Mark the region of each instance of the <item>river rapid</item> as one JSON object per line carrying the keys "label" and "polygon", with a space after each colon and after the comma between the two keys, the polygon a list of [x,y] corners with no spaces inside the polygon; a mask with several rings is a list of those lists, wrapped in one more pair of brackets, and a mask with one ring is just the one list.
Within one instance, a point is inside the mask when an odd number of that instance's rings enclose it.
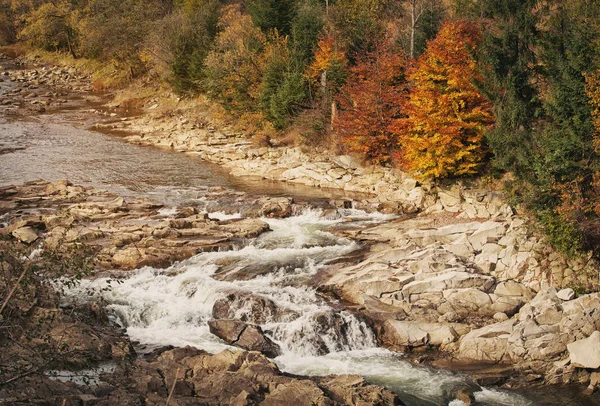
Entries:
{"label": "river rapid", "polygon": [[[349,209],[321,210],[318,203],[332,199],[332,192],[257,180],[231,178],[220,168],[184,154],[128,144],[118,136],[91,131],[85,128],[98,119],[89,112],[90,103],[81,103],[78,107],[55,113],[25,117],[13,114],[10,109],[0,110],[0,185],[16,184],[38,179],[53,181],[68,179],[74,183],[106,189],[126,196],[144,195],[170,207],[187,205],[209,208],[205,195],[216,187],[251,195],[290,196],[296,200],[310,202],[286,219],[264,219],[272,230],[253,240],[242,242],[234,250],[200,254],[165,269],[142,268],[119,280],[104,278],[84,281],[69,292],[72,299],[83,300],[91,291],[106,302],[114,321],[125,328],[141,353],[166,345],[182,346],[189,345],[214,353],[229,347],[209,331],[208,325],[215,302],[229,295],[251,294],[270,299],[284,315],[265,315],[260,323],[267,336],[280,346],[283,354],[273,359],[284,372],[303,375],[360,374],[370,382],[392,389],[408,405],[462,405],[454,398],[457,388],[475,386],[467,376],[414,365],[399,354],[378,347],[373,333],[366,323],[316,290],[312,282],[314,276],[330,262],[352,254],[361,248],[355,241],[339,236],[336,230],[350,227],[358,228],[389,220],[392,216]],[[530,394],[478,387],[474,395],[479,405],[581,404],[567,393],[551,393],[552,400],[540,400],[542,393]],[[209,216],[217,218],[235,217],[240,214],[212,207]],[[242,320],[251,318],[253,310],[242,306],[237,311],[235,317]],[[250,268],[268,270],[250,278],[244,271]],[[10,84],[0,83],[0,90],[6,91]],[[334,198],[350,198],[337,192]]]}

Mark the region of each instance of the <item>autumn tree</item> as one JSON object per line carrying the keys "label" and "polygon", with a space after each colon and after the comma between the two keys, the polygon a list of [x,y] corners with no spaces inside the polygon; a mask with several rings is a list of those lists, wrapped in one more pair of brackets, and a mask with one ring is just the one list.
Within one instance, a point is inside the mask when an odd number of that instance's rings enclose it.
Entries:
{"label": "autumn tree", "polygon": [[34,46],[49,50],[67,50],[75,57],[77,56],[76,52],[78,32],[75,28],[74,8],[72,2],[68,0],[55,1],[17,2],[12,6],[18,9],[23,13],[24,18],[18,34],[19,38],[27,41]]}
{"label": "autumn tree", "polygon": [[379,44],[371,51],[359,57],[355,66],[351,68],[347,83],[341,88],[341,92],[337,99],[340,105],[340,112],[334,123],[334,128],[347,150],[361,154],[368,161],[380,164],[389,164],[398,145],[397,136],[391,129],[395,121],[401,117],[406,95],[406,84],[404,78],[404,57],[398,53],[393,52],[390,43],[386,41]]}
{"label": "autumn tree", "polygon": [[319,86],[322,99],[327,107],[332,101],[334,96],[346,81],[348,61],[344,52],[339,45],[333,34],[330,32],[321,36],[317,44],[314,55],[314,59],[307,72],[313,83]]}
{"label": "autumn tree", "polygon": [[146,50],[146,42],[155,22],[163,17],[169,10],[164,7],[164,0],[88,0],[77,4],[76,25],[79,36],[81,53],[84,57],[99,59],[111,64],[121,70],[128,71],[132,77],[137,77],[147,72],[149,59]]}
{"label": "autumn tree", "polygon": [[259,28],[254,26],[250,17],[240,11],[239,7],[233,5],[226,8],[219,22],[220,31],[215,40],[214,46],[206,58],[206,85],[210,95],[221,102],[225,108],[234,113],[241,114],[254,111],[260,108],[259,99],[264,67],[264,51],[266,44],[266,37]]}
{"label": "autumn tree", "polygon": [[473,82],[481,79],[473,52],[480,38],[479,32],[473,24],[463,21],[449,21],[443,25],[437,37],[428,43],[428,48],[418,61],[417,65],[409,71],[408,79],[412,86],[406,109],[408,117],[403,127],[395,131],[402,137],[401,161],[404,167],[420,178],[442,178],[476,173],[485,155],[483,140],[485,130],[493,121],[490,105],[482,95]]}

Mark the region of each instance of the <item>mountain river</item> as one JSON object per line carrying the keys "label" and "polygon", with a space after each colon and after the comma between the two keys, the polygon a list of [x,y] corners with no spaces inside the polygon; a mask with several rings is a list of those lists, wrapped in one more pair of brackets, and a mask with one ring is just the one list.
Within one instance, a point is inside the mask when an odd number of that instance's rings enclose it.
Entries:
{"label": "mountain river", "polygon": [[[282,348],[282,355],[273,360],[283,371],[303,375],[360,374],[369,381],[392,389],[407,405],[462,405],[451,395],[470,380],[466,376],[411,364],[402,355],[378,347],[370,327],[339,306],[333,304],[307,283],[326,263],[356,251],[361,247],[349,239],[338,237],[333,231],[338,227],[359,227],[388,220],[391,216],[348,209],[324,211],[312,204],[287,219],[264,219],[272,230],[230,251],[203,253],[165,269],[142,268],[117,281],[104,278],[84,281],[70,292],[71,297],[82,298],[92,289],[105,300],[115,322],[125,327],[140,353],[165,345],[183,346],[191,345],[214,353],[230,347],[209,332],[207,321],[211,319],[214,302],[228,295],[252,294],[271,299],[283,313],[277,316],[266,314],[261,323],[263,331]],[[51,181],[67,178],[76,184],[89,185],[123,194],[148,196],[170,207],[184,205],[207,206],[203,197],[210,188],[219,187],[255,195],[293,196],[296,200],[316,202],[332,198],[330,192],[269,182],[231,178],[219,168],[183,154],[128,144],[119,137],[82,129],[91,123],[90,113],[81,110],[16,119],[0,114],[0,185],[15,184],[42,178]],[[565,390],[544,390],[520,392],[483,388],[475,393],[479,405],[583,404]],[[271,271],[251,279],[222,278],[224,274],[234,275],[244,269],[259,266]],[[240,307],[236,316],[243,320],[251,315],[252,309]],[[223,218],[237,215],[216,210],[208,216]]]}

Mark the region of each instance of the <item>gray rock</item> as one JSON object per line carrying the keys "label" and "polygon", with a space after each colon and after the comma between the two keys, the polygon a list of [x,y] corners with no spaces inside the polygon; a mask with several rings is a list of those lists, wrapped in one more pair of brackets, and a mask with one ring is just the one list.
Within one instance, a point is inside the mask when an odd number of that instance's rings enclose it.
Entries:
{"label": "gray rock", "polygon": [[593,369],[600,368],[600,331],[594,331],[588,338],[576,341],[567,345],[571,363],[572,364],[577,367],[584,368],[591,368]]}
{"label": "gray rock", "polygon": [[352,157],[347,155],[340,155],[342,156],[337,156],[333,158],[332,159],[333,162],[341,167],[345,169],[355,169],[359,167],[360,165],[361,164]]}
{"label": "gray rock", "polygon": [[260,326],[250,324],[236,320],[212,320],[208,323],[211,334],[214,334],[228,343],[252,351],[259,351],[272,358],[276,357],[281,354],[281,350],[278,345],[265,336]]}
{"label": "gray rock", "polygon": [[384,325],[384,340],[395,347],[416,347],[429,344],[436,345],[448,344],[455,341],[458,337],[457,332],[450,325],[442,323],[431,323],[391,320],[387,320]]}
{"label": "gray rock", "polygon": [[507,280],[509,281],[500,282],[493,293],[499,296],[518,296],[523,297],[529,299],[534,296],[533,292],[528,288],[522,284],[511,280]]}
{"label": "gray rock", "polygon": [[557,292],[557,297],[563,301],[567,301],[571,300],[575,297],[575,293],[573,289],[569,288],[567,288],[561,290]]}

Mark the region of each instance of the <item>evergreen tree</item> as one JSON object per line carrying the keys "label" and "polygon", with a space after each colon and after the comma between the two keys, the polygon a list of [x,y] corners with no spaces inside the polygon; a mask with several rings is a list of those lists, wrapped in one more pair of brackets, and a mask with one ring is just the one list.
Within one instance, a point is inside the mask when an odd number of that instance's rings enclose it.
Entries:
{"label": "evergreen tree", "polygon": [[313,58],[313,53],[316,46],[318,37],[322,30],[324,22],[323,20],[324,10],[320,3],[316,0],[306,0],[299,5],[296,15],[291,24],[291,32],[292,46],[295,58],[299,64],[305,66],[311,63]]}
{"label": "evergreen tree", "polygon": [[296,13],[296,1],[292,0],[251,0],[247,5],[247,9],[255,26],[259,27],[265,34],[269,34],[270,30],[276,29],[280,34],[287,35],[291,32],[291,25]]}
{"label": "evergreen tree", "polygon": [[279,36],[274,33],[271,37],[265,51],[265,65],[263,74],[260,98],[262,109],[275,128],[281,129],[288,125],[289,119],[298,112],[302,103],[306,98],[306,89],[303,71],[294,58],[288,44],[288,37]]}
{"label": "evergreen tree", "polygon": [[537,62],[534,47],[538,41],[537,17],[534,11],[538,5],[539,0],[481,0],[480,5],[491,26],[485,30],[486,34],[481,50],[480,56],[484,70],[484,87],[489,98],[493,101],[496,121],[496,126],[487,133],[487,140],[493,152],[496,167],[511,171],[517,175],[526,178],[531,176],[531,168],[535,147],[534,126],[540,111],[539,95],[534,83]]}
{"label": "evergreen tree", "polygon": [[217,26],[220,6],[218,0],[187,0],[182,4],[183,20],[182,31],[174,45],[172,67],[172,76],[169,81],[177,93],[195,93],[199,91],[206,76],[204,63],[217,32]]}
{"label": "evergreen tree", "polygon": [[585,76],[599,67],[597,43],[600,33],[600,3],[584,0],[573,0],[569,2],[557,2],[547,10],[548,18],[541,42],[541,59],[545,68],[544,77],[547,84],[543,106],[548,122],[539,142],[543,154],[536,169],[540,180],[563,182],[570,181],[576,176],[587,173],[590,169],[590,160],[594,156],[592,108],[589,98],[585,91]]}

